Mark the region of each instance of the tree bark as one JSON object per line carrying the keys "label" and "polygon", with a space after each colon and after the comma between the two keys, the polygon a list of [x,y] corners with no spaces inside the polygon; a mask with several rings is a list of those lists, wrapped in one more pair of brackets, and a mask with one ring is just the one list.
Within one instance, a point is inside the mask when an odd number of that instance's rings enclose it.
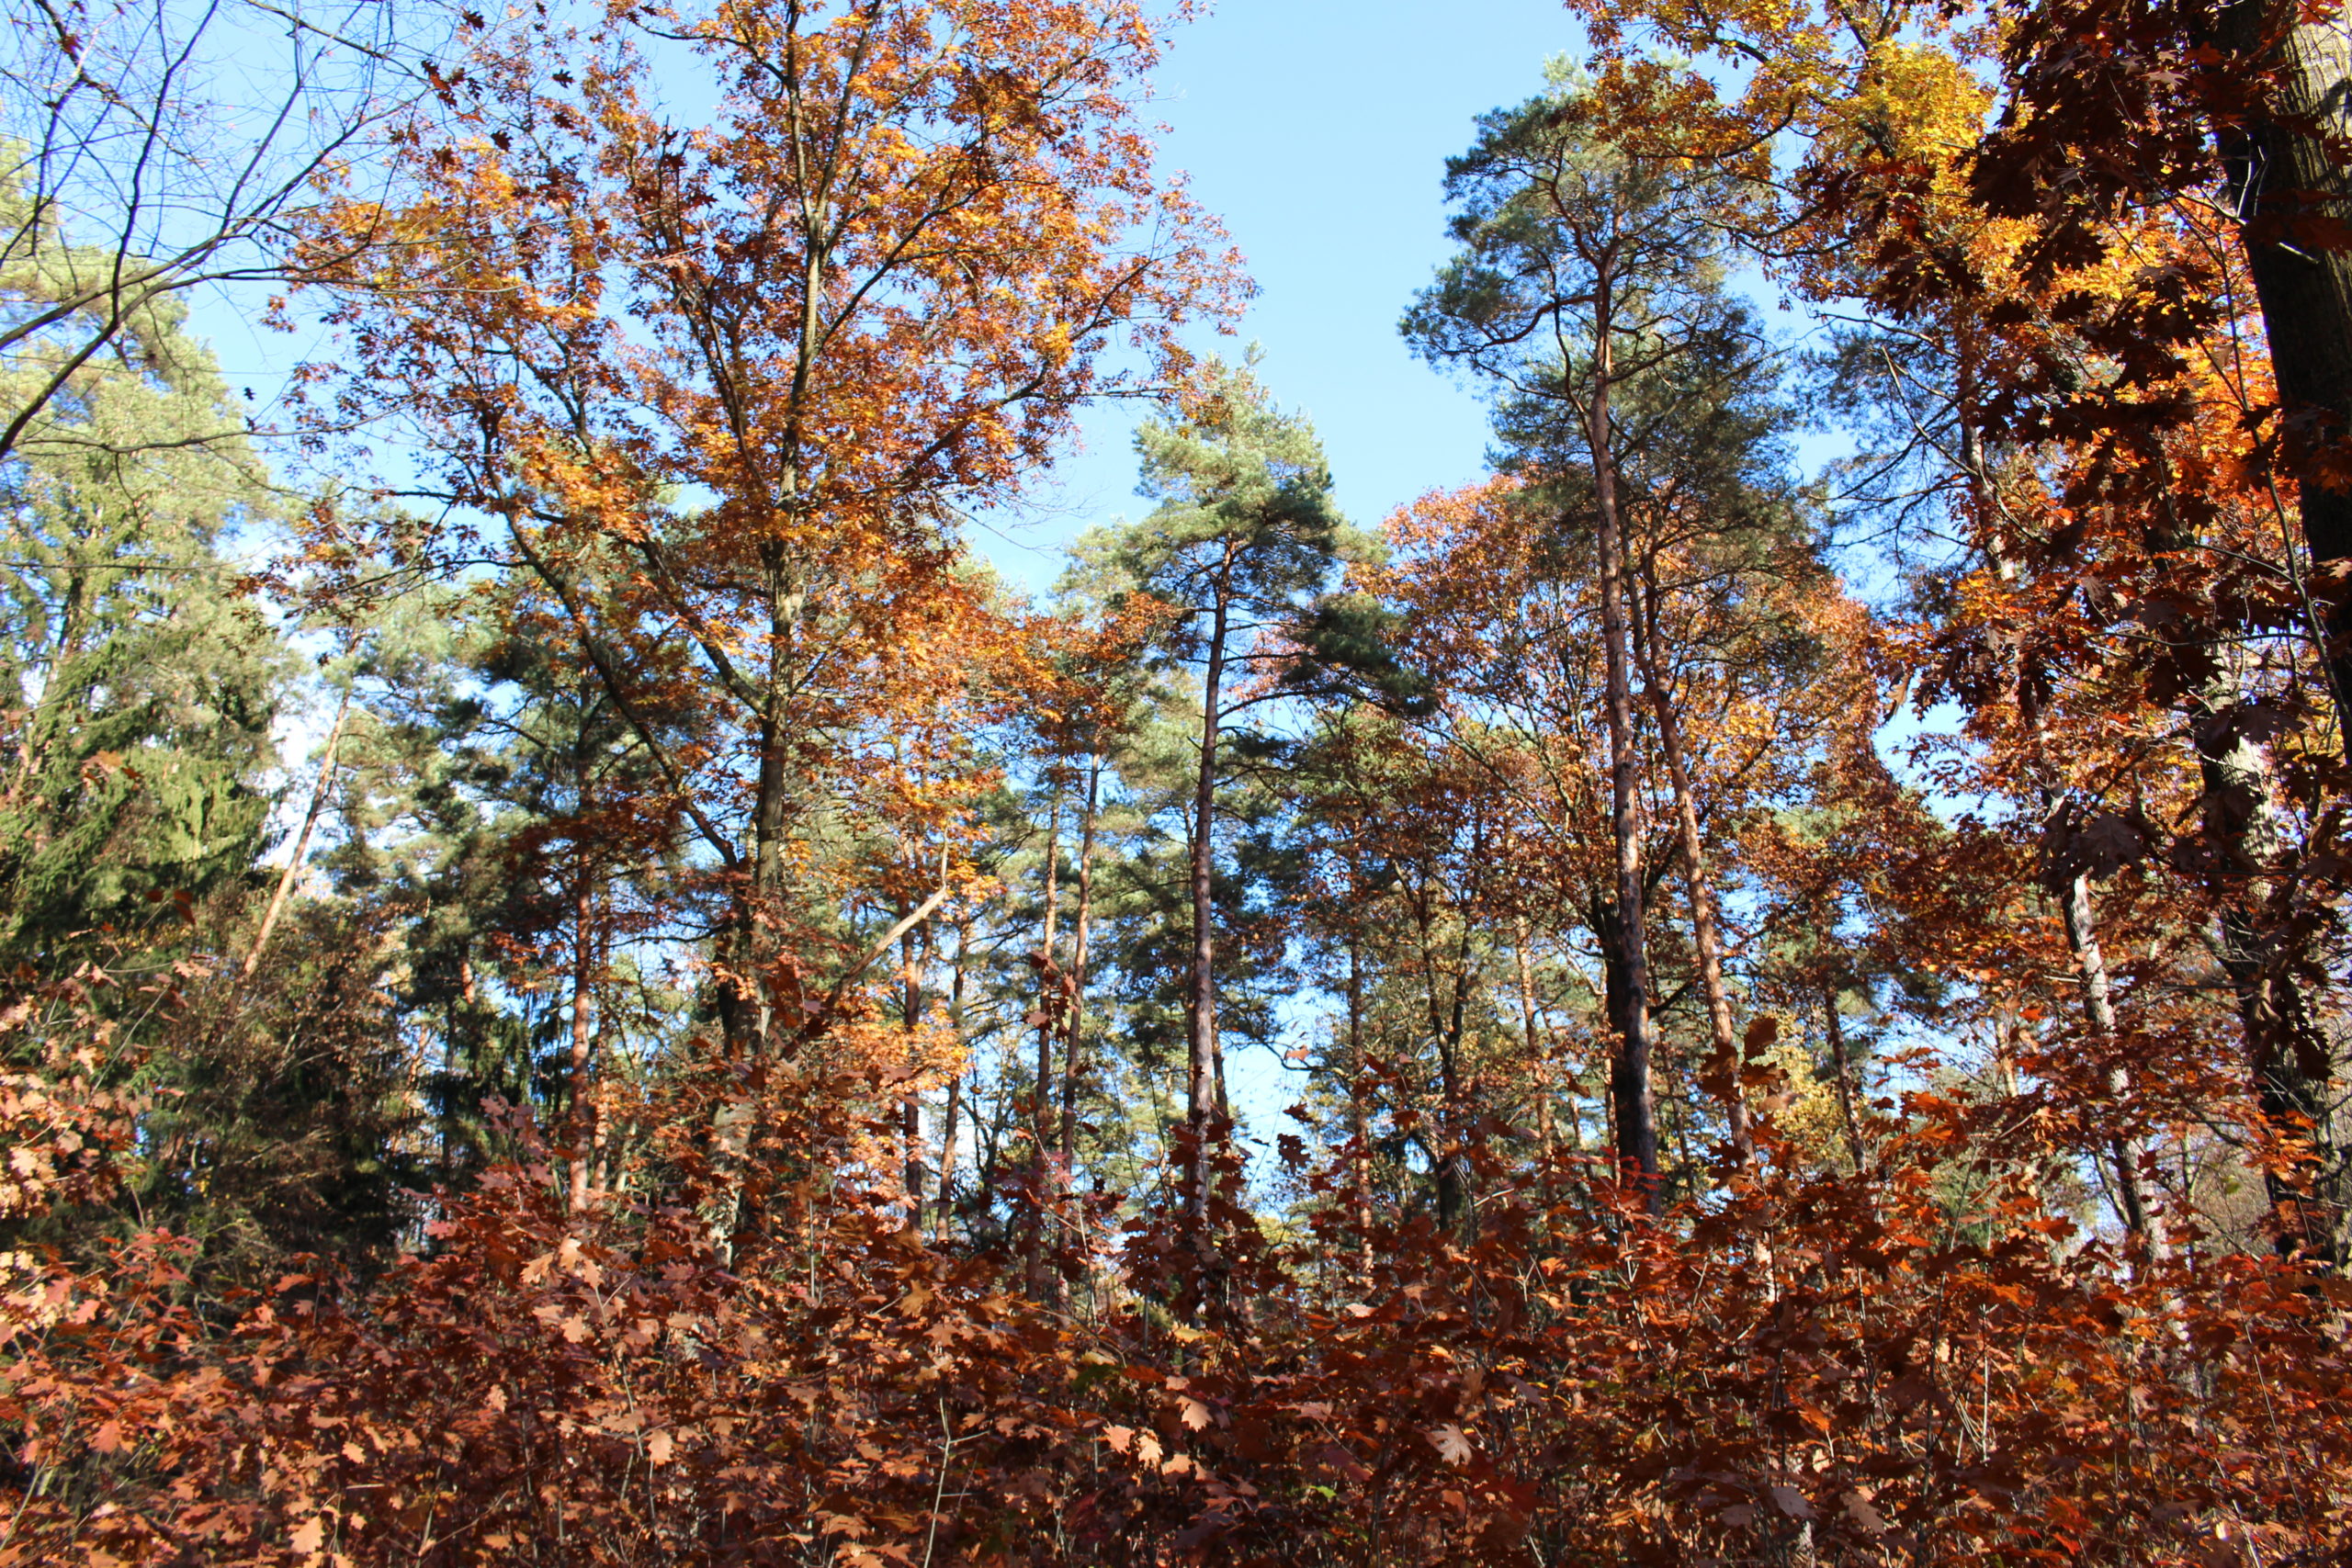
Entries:
{"label": "tree bark", "polygon": [[[2080,975],[2086,1016],[2097,1036],[2111,1049],[2118,1027],[2103,952],[2099,944],[2087,874],[2077,874],[2069,879],[2062,891],[2061,908],[2069,945]],[[2129,1235],[2154,1247],[2156,1244],[2149,1221],[2149,1209],[2141,1175],[2143,1152],[2137,1140],[2120,1134],[2111,1141],[2109,1154],[2115,1168],[2115,1202],[2119,1219]],[[2130,1094],[2130,1073],[2119,1064],[2109,1071],[2107,1089],[2118,1100]]]}
{"label": "tree bark", "polygon": [[1370,1179],[1370,1129],[1365,1097],[1365,1081],[1368,1066],[1363,1033],[1361,933],[1351,928],[1349,934],[1347,990],[1349,1064],[1348,1097],[1351,1149],[1351,1218],[1357,1244],[1356,1270],[1359,1283],[1368,1288],[1373,1271]]}
{"label": "tree bark", "polygon": [[1833,978],[1824,982],[1823,1000],[1826,1038],[1830,1050],[1840,1120],[1855,1172],[1859,1175],[1864,1167],[1865,1156],[1856,1111],[1851,1068],[1838,1002],[1840,987]]}
{"label": "tree bark", "polygon": [[575,849],[574,932],[570,1054],[567,1078],[569,1207],[574,1213],[585,1211],[591,1200],[590,1165],[594,1147],[596,1118],[594,1093],[594,1036],[591,1024],[594,972],[594,870],[592,859],[583,843]]}
{"label": "tree bark", "polygon": [[[2352,492],[2329,479],[2345,468],[2320,461],[2325,448],[2352,440],[2352,254],[2323,243],[2299,243],[2299,221],[2339,221],[2352,212],[2345,169],[2324,139],[2352,137],[2352,18],[2338,11],[2316,19],[2299,19],[2282,0],[2241,0],[2224,13],[2223,41],[2249,62],[2279,67],[2278,117],[2223,132],[2221,143],[2243,223],[2241,236],[2262,315],[2290,436],[2289,452],[2299,483],[2301,528],[2312,562],[2324,566],[2352,560]],[[2339,705],[2352,687],[2352,598],[2339,590],[2330,594],[2319,631],[2328,643],[2325,664]]]}
{"label": "tree bark", "polygon": [[1077,1101],[1083,1066],[1082,1030],[1089,954],[1092,861],[1096,832],[1102,759],[1099,753],[1091,760],[1082,819],[1069,1010],[1066,1024],[1060,1102],[1058,1157],[1062,1181],[1066,1186],[1073,1180],[1079,1121]]}
{"label": "tree bark", "polygon": [[1039,965],[1039,1016],[1032,1130],[1041,1186],[1046,1177],[1050,1153],[1057,1141],[1050,1128],[1049,1109],[1053,1102],[1053,1049],[1063,1021],[1062,976],[1056,956],[1058,897],[1058,840],[1063,786],[1058,771],[1055,772],[1046,848],[1043,928]]}
{"label": "tree bark", "polygon": [[[915,931],[911,928],[900,937],[902,966],[902,1032],[906,1038],[908,1057],[904,1068],[910,1075],[910,1089],[901,1100],[901,1134],[904,1151],[904,1179],[909,1213],[919,1230],[923,1208],[923,1191],[926,1174],[922,1137],[920,1091],[912,1086],[919,1083],[916,1040],[928,1001],[922,987],[922,963]],[[927,926],[922,941],[926,949],[932,938]]]}
{"label": "tree bark", "polygon": [[1438,1144],[1432,1150],[1432,1178],[1439,1224],[1449,1228],[1462,1217],[1468,1198],[1463,1171],[1464,1099],[1460,1053],[1466,1016],[1470,928],[1464,920],[1455,964],[1452,966],[1452,1002],[1442,1001],[1437,986],[1440,966],[1435,955],[1434,915],[1426,885],[1414,905],[1422,964],[1424,995],[1431,1040],[1437,1053],[1439,1071]]}
{"label": "tree bark", "polygon": [[1652,1216],[1663,1213],[1651,1068],[1650,988],[1645,950],[1645,895],[1638,823],[1638,772],[1634,747],[1623,572],[1623,534],[1619,508],[1611,423],[1611,336],[1614,330],[1604,284],[1595,322],[1595,365],[1587,417],[1587,434],[1594,471],[1610,761],[1611,828],[1614,848],[1614,908],[1600,924],[1613,1023],[1621,1042],[1611,1075],[1620,1178],[1638,1188]]}
{"label": "tree bark", "polygon": [[1515,924],[1514,952],[1522,1016],[1524,1049],[1535,1091],[1538,1145],[1548,1170],[1555,1150],[1553,1097],[1550,1066],[1540,1038],[1530,954],[1528,923],[1522,919]]}
{"label": "tree bark", "polygon": [[1741,1077],[1743,1062],[1724,975],[1716,912],[1691,782],[1681,746],[1679,719],[1672,699],[1651,659],[1643,657],[1644,674],[1673,790],[1702,991],[1709,1016],[1712,1053],[1702,1081],[1724,1104],[1731,1141],[1743,1165],[1754,1162],[1754,1144]]}
{"label": "tree bark", "polygon": [[1059,767],[1050,769],[1052,791],[1045,857],[1043,935],[1036,963],[1038,985],[1036,1057],[1030,1108],[1032,1216],[1027,1247],[1030,1291],[1035,1300],[1050,1300],[1055,1282],[1046,1263],[1049,1200],[1055,1173],[1052,1151],[1056,1141],[1050,1125],[1055,1041],[1061,1032],[1062,976],[1055,955],[1058,906],[1058,844],[1063,782]]}
{"label": "tree bark", "polygon": [[2195,728],[2200,767],[2202,825],[2215,897],[2217,953],[2233,987],[2246,1045],[2256,1106],[2274,1137],[2292,1154],[2286,1168],[2267,1170],[2265,1179],[2279,1249],[2340,1271],[2346,1265],[2352,1207],[2352,1166],[2334,1126],[2335,1073],[2331,1043],[2297,972],[2291,936],[2268,905],[2289,846],[2276,803],[2272,761],[2260,743],[2219,723],[2228,694],[2224,687],[2213,694]]}
{"label": "tree bark", "polygon": [[1223,1100],[1222,1073],[1217,1052],[1215,986],[1214,889],[1214,804],[1220,722],[1220,692],[1228,631],[1229,590],[1226,577],[1219,577],[1207,644],[1189,871],[1193,931],[1187,998],[1188,1061],[1188,1124],[1193,1145],[1185,1201],[1187,1211],[1197,1224],[1204,1223],[1209,1200],[1211,1130]]}
{"label": "tree bark", "polygon": [[949,1082],[942,1125],[942,1144],[937,1183],[935,1234],[944,1238],[952,1218],[957,1168],[959,1125],[965,1074],[964,1066],[966,1048],[965,1005],[971,917],[967,914],[958,922],[956,949],[948,998],[948,1021],[954,1039],[957,1070]]}

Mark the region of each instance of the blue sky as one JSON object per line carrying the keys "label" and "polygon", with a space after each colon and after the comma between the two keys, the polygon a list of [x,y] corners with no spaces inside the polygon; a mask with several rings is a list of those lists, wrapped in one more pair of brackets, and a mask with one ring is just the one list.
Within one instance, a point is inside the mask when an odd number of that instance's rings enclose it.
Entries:
{"label": "blue sky", "polygon": [[[1164,163],[1191,175],[1193,197],[1222,220],[1261,290],[1226,353],[1258,340],[1267,352],[1261,373],[1282,403],[1308,412],[1326,443],[1343,507],[1367,526],[1423,491],[1467,482],[1482,471],[1486,417],[1474,397],[1411,357],[1395,329],[1401,311],[1447,253],[1440,185],[1445,158],[1468,145],[1476,115],[1539,91],[1547,57],[1580,47],[1580,29],[1556,0],[1227,0],[1211,15],[1178,31],[1158,73],[1157,118],[1170,126]],[[1044,590],[1058,572],[1062,545],[1086,525],[1139,513],[1129,434],[1137,410],[1114,406],[1089,417],[1087,448],[1059,466],[1058,484],[1023,522],[992,518],[974,540],[1011,579]]]}

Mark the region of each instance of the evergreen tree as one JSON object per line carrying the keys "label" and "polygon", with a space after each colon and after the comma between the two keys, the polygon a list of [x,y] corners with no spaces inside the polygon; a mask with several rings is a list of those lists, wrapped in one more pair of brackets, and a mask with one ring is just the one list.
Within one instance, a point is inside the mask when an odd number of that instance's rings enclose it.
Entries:
{"label": "evergreen tree", "polygon": [[1265,697],[1265,691],[1235,693],[1232,678],[1291,658],[1285,635],[1303,632],[1341,561],[1372,547],[1342,519],[1330,499],[1330,479],[1319,443],[1305,417],[1277,410],[1249,363],[1238,368],[1216,367],[1177,423],[1147,424],[1137,434],[1144,494],[1161,502],[1146,519],[1080,541],[1080,571],[1100,581],[1108,598],[1145,595],[1167,608],[1164,658],[1199,669],[1201,706],[1189,825],[1190,953],[1186,966],[1187,1119],[1195,1145],[1186,1202],[1197,1216],[1207,1200],[1207,1144],[1213,1124],[1224,1115],[1217,1027],[1216,881],[1222,741],[1236,715]]}
{"label": "evergreen tree", "polygon": [[268,813],[273,726],[287,666],[279,641],[239,589],[234,541],[270,514],[275,498],[205,348],[188,336],[175,300],[155,300],[104,356],[95,356],[69,377],[70,395],[51,400],[0,470],[0,521],[6,558],[0,570],[0,964],[52,973],[243,879],[259,854]]}

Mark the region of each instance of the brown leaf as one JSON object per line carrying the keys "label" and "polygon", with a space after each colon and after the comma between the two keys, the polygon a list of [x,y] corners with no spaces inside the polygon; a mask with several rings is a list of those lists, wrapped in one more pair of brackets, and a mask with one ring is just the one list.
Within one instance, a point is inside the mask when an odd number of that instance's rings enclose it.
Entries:
{"label": "brown leaf", "polygon": [[1886,1521],[1866,1496],[1858,1492],[1847,1492],[1841,1499],[1844,1511],[1854,1526],[1865,1533],[1873,1536],[1884,1533],[1888,1528]]}

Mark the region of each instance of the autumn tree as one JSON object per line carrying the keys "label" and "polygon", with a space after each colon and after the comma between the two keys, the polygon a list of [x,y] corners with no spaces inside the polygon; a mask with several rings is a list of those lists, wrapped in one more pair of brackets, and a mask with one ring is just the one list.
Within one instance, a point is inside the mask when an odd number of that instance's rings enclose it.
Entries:
{"label": "autumn tree", "polygon": [[[1127,333],[1169,353],[1166,327],[1213,299],[1221,276],[1200,220],[1151,174],[1149,144],[1132,122],[1132,87],[1157,45],[1138,16],[1120,6],[1009,7],[876,1],[823,13],[729,5],[706,12],[631,12],[579,35],[536,18],[472,29],[472,51],[446,90],[457,118],[412,120],[393,201],[345,201],[316,243],[389,225],[404,237],[396,265],[343,272],[336,288],[353,358],[340,396],[414,433],[432,494],[458,509],[424,549],[437,561],[487,558],[527,581],[664,778],[725,910],[711,960],[718,1010],[736,1046],[787,1052],[825,1008],[801,986],[792,932],[824,912],[796,864],[848,761],[987,610],[953,571],[956,511],[1008,499],[1067,432],[1075,408],[1119,384],[1101,355]],[[670,120],[650,98],[663,50],[700,62],[722,85],[711,135]],[[687,729],[667,732],[656,716],[693,712]]]}

